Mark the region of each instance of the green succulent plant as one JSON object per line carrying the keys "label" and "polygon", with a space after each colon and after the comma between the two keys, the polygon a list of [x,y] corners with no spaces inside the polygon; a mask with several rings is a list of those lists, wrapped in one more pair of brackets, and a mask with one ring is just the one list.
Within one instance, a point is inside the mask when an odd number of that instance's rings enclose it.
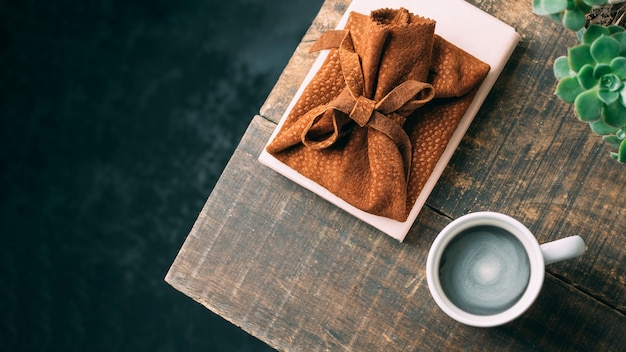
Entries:
{"label": "green succulent plant", "polygon": [[593,7],[600,6],[607,4],[608,0],[533,0],[533,12],[538,15],[547,16],[558,22],[562,23],[563,26],[573,31],[577,31],[583,28],[586,20],[585,16]]}
{"label": "green succulent plant", "polygon": [[613,25],[609,26],[602,26],[592,24],[580,35],[580,44],[568,49],[568,55],[557,58],[554,63],[554,74],[559,81],[555,94],[565,102],[573,104],[578,118],[582,121],[588,123],[593,132],[602,136],[611,145],[618,150],[610,155],[621,163],[626,163],[626,30],[622,27]]}

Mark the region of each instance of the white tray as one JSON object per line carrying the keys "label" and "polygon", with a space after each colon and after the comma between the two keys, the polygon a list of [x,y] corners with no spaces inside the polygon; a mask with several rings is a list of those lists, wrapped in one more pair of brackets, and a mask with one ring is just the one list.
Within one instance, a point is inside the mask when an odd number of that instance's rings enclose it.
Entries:
{"label": "white tray", "polygon": [[[451,138],[446,148],[417,199],[405,223],[365,212],[349,204],[323,187],[302,175],[263,150],[259,157],[259,161],[272,169],[330,202],[361,220],[402,242],[416,218],[472,121],[504,67],[520,39],[520,37],[513,28],[479,9],[461,0],[354,0],[348,8],[336,29],[344,28],[351,11],[369,15],[371,11],[381,8],[397,8],[404,7],[413,13],[436,21],[435,33],[464,50],[490,65],[491,69]],[[328,53],[328,49],[321,52],[302,84],[296,93],[268,143],[273,140],[283,124],[286,118],[308,84],[322,65]]]}

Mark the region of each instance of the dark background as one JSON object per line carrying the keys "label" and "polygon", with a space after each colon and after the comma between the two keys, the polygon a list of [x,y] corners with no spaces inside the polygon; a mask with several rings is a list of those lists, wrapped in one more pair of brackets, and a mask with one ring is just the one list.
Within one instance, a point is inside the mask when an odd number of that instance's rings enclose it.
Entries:
{"label": "dark background", "polygon": [[270,348],[167,285],[163,278],[244,131],[266,97],[319,8],[323,0],[242,0],[232,1],[166,0],[0,1],[0,351],[262,351]]}

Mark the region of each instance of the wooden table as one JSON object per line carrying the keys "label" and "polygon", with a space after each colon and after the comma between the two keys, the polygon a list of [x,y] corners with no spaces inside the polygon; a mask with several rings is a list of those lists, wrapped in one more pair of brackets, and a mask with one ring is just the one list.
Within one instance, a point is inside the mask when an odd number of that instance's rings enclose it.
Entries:
{"label": "wooden table", "polygon": [[[262,108],[251,123],[167,275],[167,283],[278,350],[299,351],[361,351],[464,350],[517,351],[535,350],[626,351],[626,167],[610,159],[607,146],[574,116],[573,108],[552,95],[556,84],[552,74],[552,61],[577,41],[572,34],[550,20],[531,14],[531,0],[473,0],[469,2],[516,28],[523,38],[403,243],[397,241],[358,220],[257,162],[257,157],[316,57],[307,50],[323,30],[334,29],[350,1],[346,0],[327,0]],[[536,303],[521,318],[498,328],[482,329],[464,326],[447,317],[430,298],[425,276],[425,262],[429,247],[438,232],[450,221],[471,211],[496,210],[520,219],[535,233],[540,243],[575,234],[582,235],[588,246],[585,256],[548,266],[544,287]]]}

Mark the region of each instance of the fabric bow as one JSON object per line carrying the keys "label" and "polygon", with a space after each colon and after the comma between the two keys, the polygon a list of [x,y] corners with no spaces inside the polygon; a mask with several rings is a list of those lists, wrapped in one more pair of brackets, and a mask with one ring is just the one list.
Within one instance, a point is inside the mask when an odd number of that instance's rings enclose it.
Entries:
{"label": "fabric bow", "polygon": [[[345,88],[337,97],[328,103],[312,109],[302,117],[305,126],[302,132],[301,141],[305,146],[315,149],[324,149],[334,145],[342,135],[342,127],[352,120],[362,127],[369,127],[381,132],[389,137],[398,147],[402,155],[407,181],[410,170],[412,148],[410,139],[402,127],[408,115],[431,100],[435,95],[435,90],[430,83],[413,80],[407,80],[398,85],[383,97],[377,101],[367,96],[363,71],[360,58],[355,49],[350,30],[336,30],[324,32],[311,49],[311,52],[327,49],[338,49],[340,65],[345,83]],[[332,132],[320,131],[312,131],[316,122],[329,110],[334,110],[342,113],[332,115]]]}
{"label": "fabric bow", "polygon": [[318,184],[348,203],[366,212],[400,221],[404,221],[442,154],[480,84],[489,71],[489,66],[435,34],[435,21],[411,13],[404,8],[394,9],[383,8],[372,12],[369,16],[353,12],[349,17],[344,30],[328,31],[322,34],[310,51],[331,49],[320,67],[289,111],[276,135],[266,148],[269,153],[300,174]]}

